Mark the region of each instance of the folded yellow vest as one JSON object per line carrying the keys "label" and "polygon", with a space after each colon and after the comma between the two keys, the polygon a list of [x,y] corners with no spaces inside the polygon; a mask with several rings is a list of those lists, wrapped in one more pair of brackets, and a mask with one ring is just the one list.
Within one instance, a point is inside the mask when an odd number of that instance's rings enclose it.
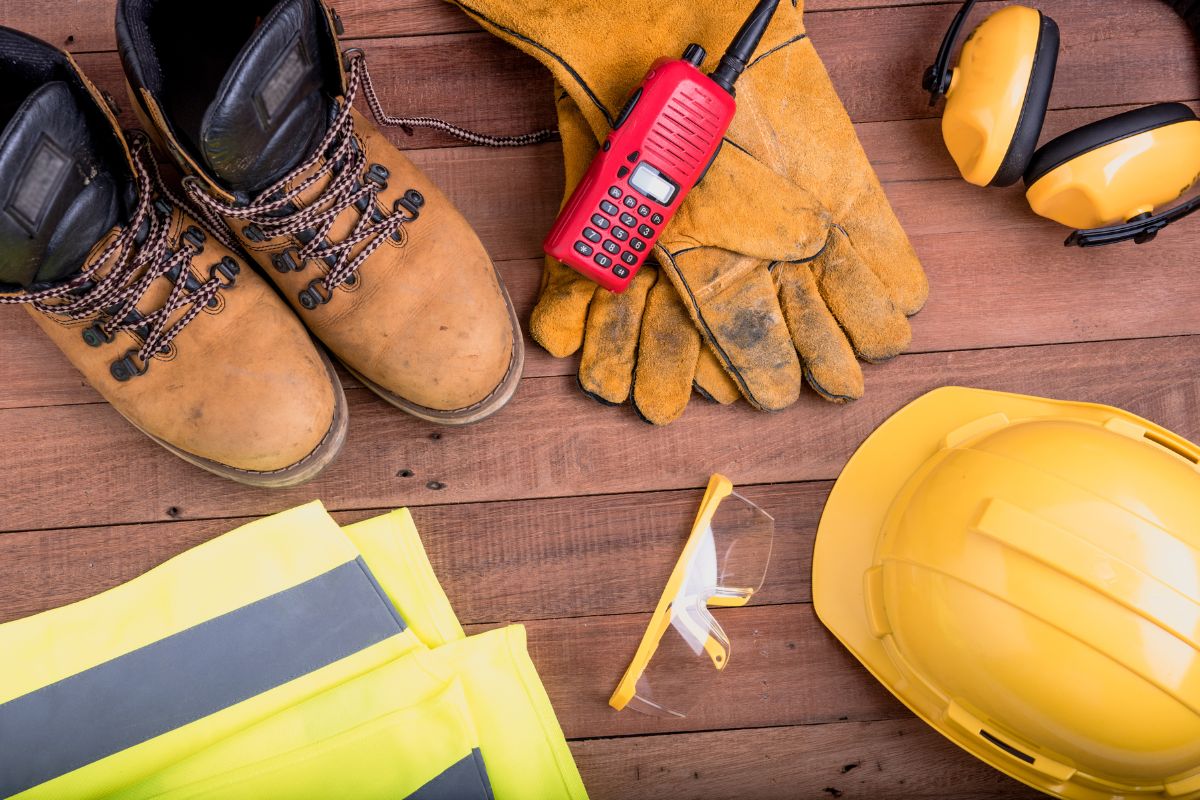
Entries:
{"label": "folded yellow vest", "polygon": [[524,631],[518,626],[466,639],[436,579],[406,510],[342,529],[315,503],[240,528],[177,557],[127,584],[78,603],[0,626],[0,795],[27,798],[255,797],[581,798],[586,796],[558,724],[524,647]]}

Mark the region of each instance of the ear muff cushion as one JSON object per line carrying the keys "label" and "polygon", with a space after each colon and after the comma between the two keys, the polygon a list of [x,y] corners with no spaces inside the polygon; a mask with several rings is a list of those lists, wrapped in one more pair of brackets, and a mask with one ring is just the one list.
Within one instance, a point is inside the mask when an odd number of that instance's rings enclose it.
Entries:
{"label": "ear muff cushion", "polygon": [[1030,163],[1024,177],[1025,186],[1031,186],[1040,178],[1071,160],[1099,148],[1123,139],[1175,123],[1197,120],[1197,116],[1188,106],[1178,103],[1162,103],[1137,109],[1097,121],[1059,136],[1037,151]]}
{"label": "ear muff cushion", "polygon": [[1006,155],[990,184],[995,187],[1005,187],[1016,183],[1022,176],[1035,152],[1044,122],[1055,74],[1060,42],[1059,27],[1052,18],[1041,13],[1041,28],[1023,108]]}

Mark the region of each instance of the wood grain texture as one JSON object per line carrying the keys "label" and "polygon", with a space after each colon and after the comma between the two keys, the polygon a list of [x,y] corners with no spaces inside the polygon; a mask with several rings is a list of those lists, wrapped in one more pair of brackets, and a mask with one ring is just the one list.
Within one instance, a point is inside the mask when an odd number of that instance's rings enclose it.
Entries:
{"label": "wood grain texture", "polygon": [[[722,471],[738,484],[831,480],[866,434],[906,402],[939,385],[959,384],[1121,405],[1194,439],[1200,431],[1200,389],[1193,378],[1200,368],[1200,336],[910,355],[867,369],[868,391],[863,399],[846,407],[826,404],[809,391],[792,409],[766,416],[745,406],[723,407],[695,402],[679,422],[663,429],[650,428],[631,415],[601,409],[579,392],[573,378],[525,379],[512,403],[500,414],[466,430],[442,429],[396,412],[361,389],[350,390],[350,433],[343,455],[318,480],[304,487],[272,492],[242,487],[202,473],[163,452],[104,404],[0,410],[0,427],[6,431],[6,481],[23,489],[9,498],[0,531],[76,526],[81,518],[94,525],[163,520],[171,507],[186,518],[258,515],[321,497],[336,510],[604,494],[702,486],[711,472]],[[63,473],[59,468],[67,453],[79,465],[105,464],[103,481]],[[407,469],[419,480],[399,477]]]}
{"label": "wood grain texture", "polygon": [[[651,612],[689,530],[702,489],[660,492],[427,506],[414,510],[414,517],[432,564],[460,619],[467,624]],[[190,520],[107,527],[65,528],[0,534],[0,623],[89,597],[133,578],[173,556],[251,520],[250,518]],[[830,484],[820,482],[766,486],[740,486],[738,491],[772,515],[778,521],[769,578],[754,602],[757,606],[810,602],[811,553],[816,527]],[[347,524],[384,513],[388,508],[335,512],[338,523]],[[183,515],[183,508],[167,509],[167,517]],[[419,484],[423,477],[415,474],[404,479]]]}
{"label": "wood grain texture", "polygon": [[572,749],[593,800],[655,800],[669,796],[673,800],[874,800],[929,800],[952,797],[961,800],[1032,800],[1040,794],[965,756],[954,745],[914,719],[685,734],[668,737],[636,737],[573,742]]}

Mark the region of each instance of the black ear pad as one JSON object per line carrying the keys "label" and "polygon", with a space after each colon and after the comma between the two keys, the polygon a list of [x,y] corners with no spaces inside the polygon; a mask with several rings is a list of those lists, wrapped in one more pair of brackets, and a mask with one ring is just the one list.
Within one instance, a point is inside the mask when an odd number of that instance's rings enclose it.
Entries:
{"label": "black ear pad", "polygon": [[1041,19],[1039,37],[1024,103],[1013,137],[1006,155],[990,185],[996,187],[1010,186],[1020,180],[1034,154],[1043,125],[1055,74],[1060,42],[1059,27],[1053,19],[1039,12]]}
{"label": "black ear pad", "polygon": [[1070,160],[1096,149],[1126,138],[1174,123],[1197,120],[1197,116],[1188,106],[1178,103],[1160,103],[1103,119],[1066,133],[1054,139],[1037,151],[1030,163],[1024,177],[1025,186],[1030,186],[1043,176]]}

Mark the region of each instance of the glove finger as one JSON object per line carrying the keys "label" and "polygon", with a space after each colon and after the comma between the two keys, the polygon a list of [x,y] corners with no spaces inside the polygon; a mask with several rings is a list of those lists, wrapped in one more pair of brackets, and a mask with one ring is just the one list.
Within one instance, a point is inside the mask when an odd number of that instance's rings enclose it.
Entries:
{"label": "glove finger", "polygon": [[[541,290],[530,320],[530,335],[553,356],[560,358],[574,354],[582,344],[588,308],[598,288],[593,282],[554,259],[547,258],[543,273]],[[563,144],[566,191],[564,201],[582,178],[597,150],[595,138],[578,108],[559,85],[554,85],[559,128]]]}
{"label": "glove finger", "polygon": [[922,309],[928,297],[929,285],[923,268],[907,236],[900,225],[878,182],[872,174],[873,188],[860,195],[845,217],[850,224],[847,230],[859,257],[879,279],[897,309],[907,316],[912,316]]}
{"label": "glove finger", "polygon": [[643,321],[637,358],[633,396],[635,407],[644,420],[656,425],[665,425],[678,419],[683,413],[690,399],[701,347],[701,337],[674,288],[668,280],[660,278],[648,295]]}
{"label": "glove finger", "polygon": [[911,341],[911,331],[907,318],[893,303],[885,286],[861,259],[849,239],[841,229],[835,229],[831,234],[827,248],[810,265],[825,303],[845,332],[856,353],[869,363],[885,361],[903,352]]}
{"label": "glove finger", "polygon": [[571,355],[579,349],[583,341],[589,305],[598,291],[597,285],[573,270],[548,257],[544,268],[541,293],[531,315],[529,328],[531,337],[549,353],[556,358],[563,358]]}
{"label": "glove finger", "polygon": [[863,395],[864,385],[862,371],[851,345],[821,296],[811,269],[805,263],[783,263],[776,267],[774,274],[778,286],[781,305],[796,348],[800,355],[806,380],[819,395],[832,402],[845,402],[857,399]]}
{"label": "glove finger", "polygon": [[695,372],[694,388],[708,400],[724,405],[733,404],[741,395],[737,385],[725,370],[710,347],[702,345]]}
{"label": "glove finger", "polygon": [[798,399],[802,377],[798,357],[786,325],[772,278],[762,261],[711,248],[695,248],[674,256],[661,246],[655,249],[659,259],[704,338],[746,399],[758,409],[772,411],[787,407]]}
{"label": "glove finger", "polygon": [[602,290],[596,291],[588,314],[578,378],[582,391],[603,403],[615,405],[627,401],[631,391],[640,332],[648,293],[658,278],[654,269],[642,269],[623,294],[616,294]]}

